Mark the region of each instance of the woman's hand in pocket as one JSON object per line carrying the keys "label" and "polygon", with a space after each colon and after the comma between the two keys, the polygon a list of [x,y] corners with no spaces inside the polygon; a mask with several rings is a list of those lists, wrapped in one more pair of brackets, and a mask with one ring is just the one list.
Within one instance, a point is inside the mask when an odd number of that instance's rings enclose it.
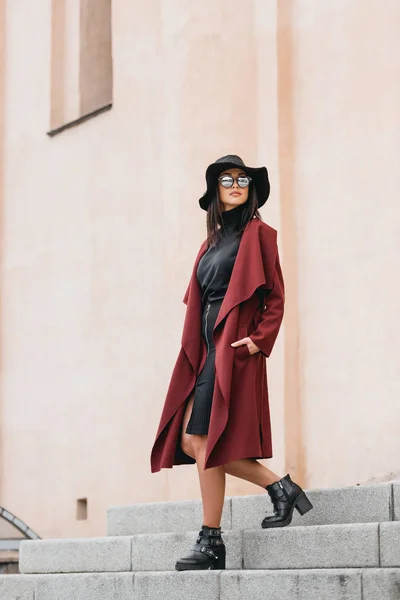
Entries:
{"label": "woman's hand in pocket", "polygon": [[231,346],[236,347],[246,344],[250,355],[254,354],[260,351],[260,350],[249,337],[246,337],[232,343]]}

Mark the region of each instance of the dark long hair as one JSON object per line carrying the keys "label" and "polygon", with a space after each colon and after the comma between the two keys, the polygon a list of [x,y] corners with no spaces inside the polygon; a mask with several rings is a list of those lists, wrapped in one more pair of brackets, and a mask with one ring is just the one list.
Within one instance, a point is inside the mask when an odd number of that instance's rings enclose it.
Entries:
{"label": "dark long hair", "polygon": [[[221,204],[219,196],[218,186],[217,183],[211,193],[211,200],[207,210],[207,247],[216,245],[221,236],[218,229],[217,225],[222,226],[221,208]],[[263,220],[258,208],[258,196],[253,181],[251,181],[249,187],[248,197],[244,205],[240,224],[239,226],[237,235],[241,235],[248,222],[255,217],[261,220]]]}

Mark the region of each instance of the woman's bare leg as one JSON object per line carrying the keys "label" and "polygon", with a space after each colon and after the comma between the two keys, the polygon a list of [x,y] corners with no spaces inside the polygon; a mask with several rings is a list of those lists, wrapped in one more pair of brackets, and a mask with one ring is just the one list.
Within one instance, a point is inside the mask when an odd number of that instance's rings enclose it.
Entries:
{"label": "woman's bare leg", "polygon": [[195,459],[194,451],[192,443],[192,434],[187,434],[185,431],[189,420],[191,415],[194,398],[194,394],[193,392],[187,404],[182,421],[181,438],[181,446],[183,451],[191,457]]}
{"label": "woman's bare leg", "polygon": [[193,393],[187,404],[182,422],[181,441],[181,445],[184,452],[196,460],[198,472],[202,499],[203,513],[203,525],[210,527],[216,528],[220,526],[223,508],[225,492],[225,470],[223,466],[208,469],[204,470],[205,453],[208,435],[187,434],[185,431],[192,411],[194,397]]}
{"label": "woman's bare leg", "polygon": [[281,479],[280,477],[260,463],[256,459],[248,458],[244,458],[224,464],[223,466],[227,474],[249,481],[264,488],[269,485]]}
{"label": "woman's bare leg", "polygon": [[202,498],[203,514],[203,524],[209,527],[218,528],[220,526],[224,502],[226,477],[224,466],[220,466],[204,469],[207,439],[208,435],[199,435],[191,434],[193,439],[192,442],[198,470]]}

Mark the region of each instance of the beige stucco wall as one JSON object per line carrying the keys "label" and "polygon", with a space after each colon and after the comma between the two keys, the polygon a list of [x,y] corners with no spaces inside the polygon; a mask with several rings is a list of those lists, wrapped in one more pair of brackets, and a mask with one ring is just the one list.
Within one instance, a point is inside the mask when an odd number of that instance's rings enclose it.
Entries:
{"label": "beige stucco wall", "polygon": [[400,350],[397,342],[400,331],[399,299],[400,245],[399,165],[400,145],[400,57],[399,46],[400,4],[395,0],[388,0],[384,8],[375,1],[343,1],[322,3],[310,1],[291,2],[292,86],[293,121],[291,126],[293,199],[297,228],[297,261],[299,276],[299,354],[301,361],[301,400],[303,419],[303,440],[306,459],[306,479],[312,485],[335,485],[380,480],[400,474],[400,409],[399,405],[400,373]]}
{"label": "beige stucco wall", "polygon": [[[5,122],[4,90],[6,66],[5,61],[5,37],[6,31],[5,14],[6,0],[0,0],[0,277],[2,277],[3,269],[2,270],[3,252],[3,229],[4,183],[4,152]],[[0,463],[1,465],[0,474],[3,470],[3,448],[2,423],[3,406],[2,404],[1,381],[3,356],[2,349],[2,330],[3,326],[2,311],[2,306],[3,294],[1,293],[2,287],[0,278]],[[2,485],[3,481],[0,475],[0,500],[2,493]]]}
{"label": "beige stucco wall", "polygon": [[[51,1],[31,5],[8,1],[6,53],[5,106],[3,208],[4,231],[1,279],[1,460],[0,501],[44,537],[100,535],[105,533],[105,509],[114,504],[200,497],[195,465],[150,474],[150,453],[171,372],[179,349],[185,306],[182,299],[199,245],[205,236],[205,214],[196,203],[203,190],[206,165],[228,151],[238,153],[250,164],[266,164],[270,173],[272,193],[261,214],[278,231],[287,292],[285,321],[268,364],[275,458],[264,463],[282,474],[288,469],[307,486],[341,485],[390,478],[400,471],[398,337],[399,214],[397,157],[400,151],[398,30],[400,7],[396,0],[389,0],[383,12],[373,0],[266,2],[254,0],[247,3],[205,0],[199,3],[155,1],[139,7],[127,0],[113,4],[113,110],[51,139],[46,135],[51,121]],[[264,493],[249,483],[228,477],[226,494]],[[88,521],[76,521],[76,499],[88,497]]]}

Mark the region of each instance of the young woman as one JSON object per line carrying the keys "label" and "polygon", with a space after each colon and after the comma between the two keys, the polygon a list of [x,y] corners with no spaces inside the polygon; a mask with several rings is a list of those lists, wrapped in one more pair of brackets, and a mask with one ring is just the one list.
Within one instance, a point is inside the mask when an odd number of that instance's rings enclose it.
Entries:
{"label": "young woman", "polygon": [[262,220],[258,210],[269,198],[270,186],[266,167],[248,167],[237,154],[219,158],[207,167],[206,174],[207,189],[198,202],[207,213],[207,238],[200,247],[183,301],[187,304],[181,347],[171,378],[151,456],[151,472],[176,465],[196,463],[202,497],[203,523],[196,541],[188,555],[176,561],[176,570],[225,569],[225,549],[220,526],[224,501],[226,473],[246,480],[266,489],[274,506],[274,516],[265,517],[261,524],[262,528],[287,526],[291,521],[294,508],[303,515],[313,507],[301,487],[292,481],[289,474],[281,478],[256,459],[272,457],[272,448],[266,365],[280,328],[284,310],[284,284],[277,246],[277,231]]}

